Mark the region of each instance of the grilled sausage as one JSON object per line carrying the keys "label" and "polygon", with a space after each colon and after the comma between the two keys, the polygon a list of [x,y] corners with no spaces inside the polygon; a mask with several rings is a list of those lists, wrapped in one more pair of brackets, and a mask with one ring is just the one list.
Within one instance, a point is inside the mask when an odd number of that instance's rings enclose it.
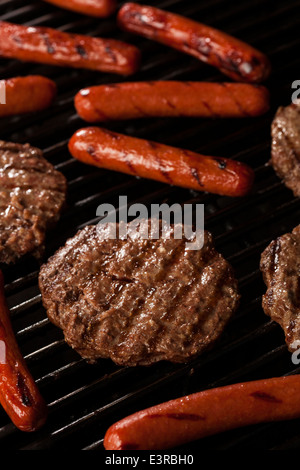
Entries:
{"label": "grilled sausage", "polygon": [[215,83],[167,81],[124,83],[95,86],[81,90],[75,97],[75,105],[77,112],[81,118],[89,122],[96,122],[120,119],[129,119],[149,117],[202,117],[225,118],[252,117],[261,115],[269,109],[269,93],[265,87],[256,85],[241,83]]}
{"label": "grilled sausage", "polygon": [[110,427],[106,433],[104,441],[104,445],[107,450],[156,450],[170,448],[211,435],[244,426],[258,423],[292,419],[300,417],[300,375],[296,376],[282,377],[243,383],[208,390],[160,404],[136,413],[118,422]]}
{"label": "grilled sausage", "polygon": [[17,428],[28,432],[38,430],[44,423],[47,416],[47,407],[29,371],[18,347],[10,321],[10,315],[5,298],[3,274],[0,270],[0,348],[1,352],[0,369],[0,400],[1,404]]}
{"label": "grilled sausage", "polygon": [[116,0],[44,0],[59,7],[80,13],[91,16],[98,17],[107,17],[114,13],[117,7]]}
{"label": "grilled sausage", "polygon": [[41,76],[28,76],[24,77],[18,77],[5,80],[0,80],[0,87],[1,83],[5,87],[6,97],[6,104],[0,104],[0,117],[4,117],[38,111],[48,108],[53,101],[56,95],[56,84],[51,80]]}
{"label": "grilled sausage", "polygon": [[61,32],[52,28],[42,27],[30,27],[3,22],[0,22],[0,57],[13,58],[26,61],[78,68],[83,68],[106,72],[128,75],[135,72],[139,66],[140,52],[136,47],[114,39],[105,39]]}
{"label": "grilled sausage", "polygon": [[148,178],[178,186],[229,196],[243,196],[250,191],[254,176],[253,170],[246,165],[233,160],[201,155],[187,150],[180,149],[141,139],[130,137],[99,128],[91,127],[77,131],[69,141],[69,150],[73,157],[85,163],[141,177]]}
{"label": "grilled sausage", "polygon": [[249,45],[225,33],[211,27],[172,13],[149,6],[145,6],[134,3],[126,3],[118,12],[118,24],[127,31],[139,34],[189,54],[217,68],[222,72],[237,81],[256,82],[261,82],[268,78],[271,68],[268,58],[263,54]]}

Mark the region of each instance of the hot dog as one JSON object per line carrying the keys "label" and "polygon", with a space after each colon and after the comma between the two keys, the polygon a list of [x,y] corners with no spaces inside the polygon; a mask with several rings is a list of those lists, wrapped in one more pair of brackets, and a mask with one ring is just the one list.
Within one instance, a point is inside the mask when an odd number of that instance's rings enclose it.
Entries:
{"label": "hot dog", "polygon": [[17,428],[23,431],[30,432],[39,429],[45,422],[47,415],[47,407],[32,377],[22,356],[16,341],[10,321],[10,315],[5,298],[3,274],[0,270],[0,348],[1,352],[0,371],[0,400],[1,404]]}
{"label": "hot dog", "polygon": [[59,7],[80,13],[91,16],[98,17],[107,17],[111,15],[117,9],[116,0],[44,0]]}
{"label": "hot dog", "polygon": [[211,435],[244,426],[258,423],[292,419],[300,417],[300,375],[296,376],[282,377],[243,383],[207,390],[167,402],[136,413],[118,422],[110,427],[106,433],[104,441],[104,445],[107,450],[156,450],[170,448]]}
{"label": "hot dog", "polygon": [[130,137],[103,129],[95,127],[89,127],[76,132],[69,141],[69,151],[73,157],[85,163],[112,170],[118,171],[132,175],[152,179],[177,186],[229,196],[242,196],[248,193],[251,189],[254,177],[253,170],[246,165],[233,160],[201,155],[190,151],[176,148],[146,140]]}
{"label": "hot dog", "polygon": [[174,117],[183,116],[188,117],[223,118],[252,117],[261,115],[269,109],[269,93],[265,87],[256,85],[241,83],[215,83],[168,81],[158,81],[154,82],[135,82],[95,86],[81,90],[75,97],[75,105],[77,112],[81,118],[89,122],[96,122],[120,119],[128,119],[150,117]]}
{"label": "hot dog", "polygon": [[3,22],[0,22],[0,57],[14,58],[24,61],[28,61],[53,65],[66,66],[76,68],[83,68],[106,72],[128,75],[135,72],[139,65],[140,54],[137,48],[124,42],[112,39],[105,39],[61,32],[52,28],[42,27],[30,27]]}
{"label": "hot dog", "polygon": [[237,81],[256,82],[261,82],[268,78],[271,68],[268,58],[262,53],[251,46],[231,36],[211,27],[172,13],[149,6],[145,6],[134,3],[126,3],[118,12],[118,24],[127,31],[139,34],[189,54],[219,69],[226,75]]}
{"label": "hot dog", "polygon": [[18,77],[5,80],[0,80],[0,87],[2,84],[5,88],[6,96],[6,103],[0,105],[0,117],[3,117],[38,111],[45,109],[51,105],[56,95],[56,84],[51,80],[45,77],[39,76],[28,76],[24,77]]}

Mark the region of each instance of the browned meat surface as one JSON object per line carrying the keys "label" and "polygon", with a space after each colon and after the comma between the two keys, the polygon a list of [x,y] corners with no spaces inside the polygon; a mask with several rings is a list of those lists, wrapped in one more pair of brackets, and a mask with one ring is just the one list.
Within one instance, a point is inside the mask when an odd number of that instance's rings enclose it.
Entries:
{"label": "browned meat surface", "polygon": [[29,146],[0,141],[0,262],[5,263],[15,262],[20,257],[28,253],[39,255],[43,249],[46,230],[57,221],[64,202],[66,193],[66,181],[63,175],[54,169],[52,165],[44,159],[40,150]]}
{"label": "browned meat surface", "polygon": [[214,248],[211,235],[206,232],[204,247],[199,250],[186,250],[186,240],[162,237],[146,240],[139,236],[133,238],[109,240],[94,226],[87,226],[73,237],[41,267],[39,283],[44,305],[50,320],[64,331],[66,342],[91,363],[100,358],[110,358],[117,364],[126,366],[149,365],[161,360],[176,362],[185,362],[201,353],[217,339],[237,307],[239,298],[237,284],[231,266]]}
{"label": "browned meat surface", "polygon": [[292,190],[295,196],[300,197],[300,105],[292,104],[286,107],[279,107],[272,124],[272,152],[271,163],[277,174],[284,182],[287,187]]}
{"label": "browned meat surface", "polygon": [[271,242],[262,254],[260,267],[267,287],[267,291],[263,298],[263,308],[266,314],[268,315],[282,327],[284,331],[287,345],[291,351],[299,348],[299,344],[293,343],[300,340],[300,224],[290,233],[284,235]]}

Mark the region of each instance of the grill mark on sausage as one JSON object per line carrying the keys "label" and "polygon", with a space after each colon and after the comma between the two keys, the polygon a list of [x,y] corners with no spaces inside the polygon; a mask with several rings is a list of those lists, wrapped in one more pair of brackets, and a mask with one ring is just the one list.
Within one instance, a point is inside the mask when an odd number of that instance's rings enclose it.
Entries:
{"label": "grill mark on sausage", "polygon": [[153,151],[153,155],[157,163],[159,172],[160,172],[163,177],[165,181],[172,185],[173,183],[173,181],[167,170],[164,168],[161,159],[158,157],[157,152],[158,144],[152,141],[148,140],[147,142],[148,144],[154,152]]}
{"label": "grill mark on sausage", "polygon": [[268,402],[273,403],[282,403],[282,400],[270,394],[268,394],[265,392],[259,391],[257,391],[250,394],[250,395],[255,398],[258,399]]}
{"label": "grill mark on sausage", "polygon": [[229,87],[226,83],[222,83],[221,86],[225,87],[227,91],[227,92],[232,100],[237,106],[240,112],[245,116],[249,117],[252,115],[248,113],[240,102],[239,102],[231,91]]}
{"label": "grill mark on sausage", "polygon": [[115,54],[108,43],[106,43],[105,46],[105,51],[111,59],[113,63],[117,63],[117,58]]}
{"label": "grill mark on sausage", "polygon": [[214,118],[220,117],[220,115],[212,110],[211,106],[204,100],[202,99],[201,101],[203,105],[209,112],[211,116],[216,117]]}
{"label": "grill mark on sausage", "polygon": [[152,116],[148,114],[143,110],[134,102],[134,97],[133,99],[132,95],[130,101],[132,105],[138,112],[141,118],[142,117],[150,117]]}
{"label": "grill mark on sausage", "polygon": [[47,48],[47,52],[51,55],[55,54],[56,51],[54,46],[50,39],[48,34],[46,33],[41,33],[41,35]]}
{"label": "grill mark on sausage", "polygon": [[30,407],[32,406],[33,402],[33,400],[30,392],[25,382],[25,380],[23,376],[19,370],[17,373],[17,386],[19,391],[21,395],[22,402],[25,406]]}
{"label": "grill mark on sausage", "polygon": [[88,57],[87,51],[86,50],[84,46],[79,44],[74,48],[76,48],[76,52],[83,58],[87,59]]}
{"label": "grill mark on sausage", "polygon": [[193,177],[197,182],[200,187],[204,187],[204,184],[202,183],[198,173],[198,170],[196,168],[192,167],[191,168],[190,170]]}
{"label": "grill mark on sausage", "polygon": [[134,166],[127,151],[123,149],[122,156],[124,159],[124,161],[129,169],[132,175],[137,175],[137,171],[136,171]]}

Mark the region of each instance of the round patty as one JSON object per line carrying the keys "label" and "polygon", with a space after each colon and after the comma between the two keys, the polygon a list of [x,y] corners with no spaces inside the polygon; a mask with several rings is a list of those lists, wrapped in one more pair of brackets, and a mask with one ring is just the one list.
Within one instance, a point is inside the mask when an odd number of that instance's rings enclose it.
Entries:
{"label": "round patty", "polygon": [[290,233],[285,234],[270,243],[270,245],[262,253],[260,266],[267,289],[266,293],[263,297],[263,311],[282,327],[285,334],[286,342],[290,351],[298,349],[300,345],[300,224]]}
{"label": "round patty", "polygon": [[139,233],[126,239],[107,239],[104,229],[94,226],[87,226],[73,237],[42,266],[39,279],[43,302],[50,320],[63,330],[67,343],[89,362],[93,362],[99,358],[110,358],[117,364],[126,366],[147,365],[162,360],[185,362],[198,355],[218,338],[238,304],[239,297],[237,284],[231,266],[214,248],[211,235],[205,232],[203,249],[197,250],[187,250],[185,239],[175,239],[171,228],[170,238],[143,239]]}
{"label": "round patty", "polygon": [[66,196],[67,184],[64,176],[59,172],[44,158],[40,150],[27,144],[23,145],[0,141],[0,262],[5,263],[15,262],[19,258],[28,253],[39,256],[43,250],[43,246],[46,230],[58,220]]}
{"label": "round patty", "polygon": [[271,163],[278,176],[281,178],[286,186],[293,191],[294,196],[299,197],[300,195],[300,103],[296,104],[292,103],[291,105],[279,108],[272,123],[272,140]]}

